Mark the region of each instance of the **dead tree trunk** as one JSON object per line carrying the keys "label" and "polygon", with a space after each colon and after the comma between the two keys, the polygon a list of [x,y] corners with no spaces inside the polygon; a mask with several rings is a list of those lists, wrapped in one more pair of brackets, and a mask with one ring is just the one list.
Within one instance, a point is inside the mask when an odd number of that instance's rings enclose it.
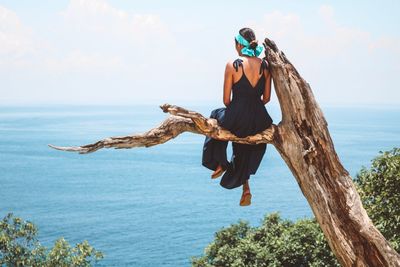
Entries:
{"label": "dead tree trunk", "polygon": [[161,106],[164,112],[173,114],[160,125],[142,134],[107,138],[92,144],[76,147],[60,147],[49,145],[55,149],[85,153],[93,152],[101,148],[129,148],[143,146],[147,147],[163,143],[186,131],[206,135],[218,139],[250,144],[265,143],[270,143],[275,146],[292,172],[298,183],[324,233],[332,250],[341,264],[345,266],[400,266],[400,257],[373,224],[365,211],[348,171],[343,167],[335,151],[324,116],[313,95],[310,86],[299,74],[283,53],[277,47],[273,41],[265,39],[264,43],[266,54],[266,58],[270,64],[270,69],[282,112],[282,121],[277,125],[273,125],[262,133],[244,138],[238,138],[228,131],[218,126],[216,120],[204,117],[200,114],[183,108],[166,104]]}

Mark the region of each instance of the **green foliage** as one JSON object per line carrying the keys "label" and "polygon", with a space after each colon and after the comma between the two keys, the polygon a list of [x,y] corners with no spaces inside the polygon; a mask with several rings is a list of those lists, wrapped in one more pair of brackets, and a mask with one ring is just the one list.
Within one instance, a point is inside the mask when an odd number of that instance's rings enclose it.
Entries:
{"label": "green foliage", "polygon": [[[241,220],[237,223],[216,232],[214,241],[205,248],[204,255],[197,257],[192,257],[192,266],[197,267],[225,266],[240,267],[264,266],[273,267],[281,266],[294,267],[340,266],[332,252],[319,225],[315,219],[302,219],[295,222],[281,219],[278,212],[265,215],[262,225],[258,227],[252,227],[246,222]],[[368,214],[374,224],[397,251],[400,253],[400,148],[395,148],[387,152],[378,151],[382,154],[373,159],[370,169],[363,167],[354,180],[355,185]]]}
{"label": "green foliage", "polygon": [[72,248],[67,241],[61,238],[56,241],[54,246],[48,254],[47,260],[48,266],[60,266],[64,267],[71,266],[91,266],[91,262],[103,258],[103,254],[92,247],[89,244],[86,240],[82,243],[78,243],[75,247]]}
{"label": "green foliage", "polygon": [[56,241],[54,247],[49,250],[40,244],[36,238],[37,232],[37,227],[32,223],[28,221],[23,221],[21,218],[15,217],[10,212],[0,223],[0,266],[42,266],[46,267],[55,266],[75,266],[73,267],[89,266],[103,258],[103,254],[91,247],[87,241],[78,244],[74,247],[71,247],[68,242],[61,238]]}
{"label": "green foliage", "polygon": [[312,267],[321,266],[340,266],[331,251],[318,224],[315,219],[302,219],[295,222],[281,218],[279,213],[275,212],[265,216],[261,226],[257,227],[252,227],[245,221],[241,220],[236,224],[234,224],[215,233],[215,240],[205,248],[205,255],[201,257],[192,257],[192,266],[198,267],[199,266],[207,267],[212,266],[253,267],[286,266],[308,266]]}
{"label": "green foliage", "polygon": [[371,169],[363,167],[354,180],[358,192],[362,200],[363,205],[372,221],[378,229],[391,244],[396,251],[400,253],[400,148],[393,148],[392,150],[383,152],[379,151],[380,155],[372,160]]}

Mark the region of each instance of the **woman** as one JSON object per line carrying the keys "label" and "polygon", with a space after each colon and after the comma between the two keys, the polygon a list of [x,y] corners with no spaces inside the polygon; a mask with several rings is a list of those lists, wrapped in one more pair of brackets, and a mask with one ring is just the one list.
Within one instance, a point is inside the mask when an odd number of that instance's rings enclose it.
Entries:
{"label": "woman", "polygon": [[[239,56],[236,60],[226,63],[223,93],[223,102],[226,107],[214,109],[211,113],[210,117],[216,119],[220,126],[230,131],[238,137],[244,137],[253,135],[262,131],[271,126],[273,121],[264,105],[270,101],[271,87],[271,75],[268,69],[267,61],[259,58],[258,57],[264,48],[258,44],[253,30],[249,28],[242,28],[239,33],[235,38],[235,46]],[[219,184],[225,188],[232,189],[243,185],[243,192],[239,205],[246,206],[251,204],[251,196],[248,180],[251,174],[255,174],[266,151],[266,144],[249,145],[232,142],[232,146],[233,154],[230,162],[228,162],[226,152],[228,141],[223,141],[206,137],[203,148],[202,165],[214,171],[211,177],[216,178],[223,175]]]}

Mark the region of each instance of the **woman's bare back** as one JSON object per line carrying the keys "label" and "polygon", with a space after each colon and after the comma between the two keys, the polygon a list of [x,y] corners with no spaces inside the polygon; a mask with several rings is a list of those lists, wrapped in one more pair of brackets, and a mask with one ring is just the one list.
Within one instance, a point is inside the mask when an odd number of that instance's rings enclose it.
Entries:
{"label": "woman's bare back", "polygon": [[[260,78],[261,78],[263,74],[260,75],[260,68],[262,61],[263,60],[257,57],[239,57],[244,61],[242,62],[243,66],[244,72],[247,78],[252,86],[255,87],[255,86]],[[233,73],[233,83],[235,83],[239,81],[242,77],[242,71],[238,71]]]}

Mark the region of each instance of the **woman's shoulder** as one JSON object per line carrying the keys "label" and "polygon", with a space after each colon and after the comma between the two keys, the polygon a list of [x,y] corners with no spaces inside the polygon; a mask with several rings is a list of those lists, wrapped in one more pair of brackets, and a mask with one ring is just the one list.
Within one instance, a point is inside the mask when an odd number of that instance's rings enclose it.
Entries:
{"label": "woman's shoulder", "polygon": [[237,59],[229,60],[227,61],[226,66],[226,70],[231,71],[235,70],[237,71],[239,65],[240,67],[241,63],[242,65],[243,59],[239,58],[235,58]]}
{"label": "woman's shoulder", "polygon": [[[227,70],[231,70],[235,69],[237,71],[239,66],[242,66],[244,62],[248,62],[249,59],[245,57],[238,56],[238,57],[232,60],[228,60],[226,64],[226,68]],[[262,58],[254,57],[250,60],[255,60],[259,63],[263,65],[267,64],[266,60]]]}
{"label": "woman's shoulder", "polygon": [[228,70],[233,70],[233,68],[234,60],[228,60],[225,66],[225,69]]}
{"label": "woman's shoulder", "polygon": [[234,60],[232,61],[234,62],[236,61],[241,63],[246,62],[244,63],[248,62],[250,64],[257,62],[259,64],[263,64],[266,60],[264,58],[254,57],[245,57],[239,56]]}
{"label": "woman's shoulder", "polygon": [[232,70],[236,70],[237,71],[239,66],[241,66],[244,61],[244,59],[240,57],[236,57],[238,58],[232,60],[228,60],[228,62],[226,64],[226,69]]}
{"label": "woman's shoulder", "polygon": [[227,61],[226,65],[231,65],[232,67],[235,62],[241,63],[245,60],[244,59],[240,57],[236,57],[238,58],[232,59]]}

